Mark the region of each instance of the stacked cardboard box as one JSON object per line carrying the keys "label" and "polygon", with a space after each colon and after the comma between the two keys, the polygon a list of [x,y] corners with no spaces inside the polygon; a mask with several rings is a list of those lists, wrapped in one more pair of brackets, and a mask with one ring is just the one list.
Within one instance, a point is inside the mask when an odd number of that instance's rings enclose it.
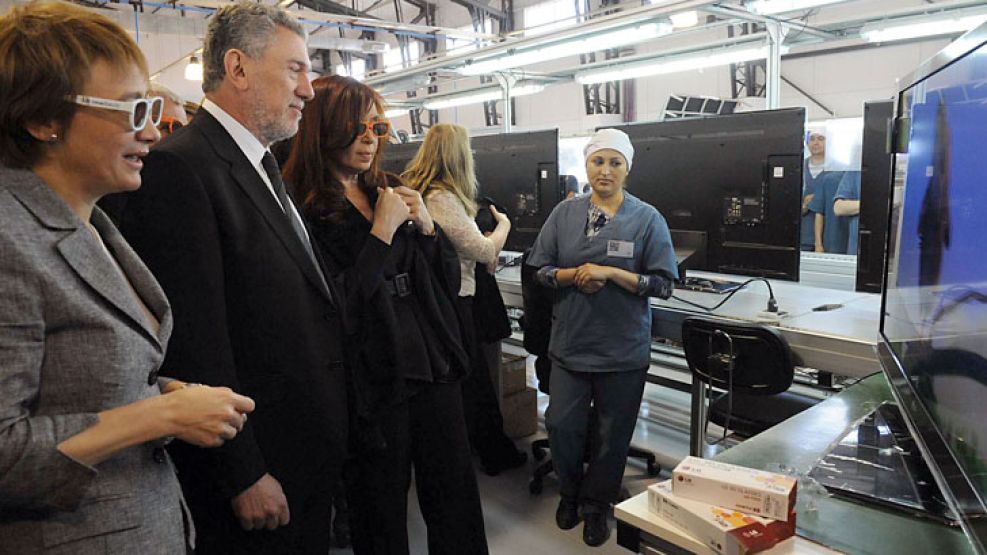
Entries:
{"label": "stacked cardboard box", "polygon": [[537,394],[534,388],[527,387],[526,364],[526,357],[504,354],[501,363],[501,389],[502,393],[501,408],[504,421],[504,430],[507,437],[518,438],[534,434],[537,430]]}
{"label": "stacked cardboard box", "polygon": [[689,457],[673,470],[673,479],[648,487],[649,507],[653,513],[667,520],[715,551],[724,555],[744,555],[765,550],[794,535],[796,526],[795,507],[797,483],[794,478],[703,459]]}
{"label": "stacked cardboard box", "polygon": [[527,387],[526,364],[526,357],[517,355],[506,354],[502,354],[500,367],[501,383],[501,393],[504,398],[522,391]]}

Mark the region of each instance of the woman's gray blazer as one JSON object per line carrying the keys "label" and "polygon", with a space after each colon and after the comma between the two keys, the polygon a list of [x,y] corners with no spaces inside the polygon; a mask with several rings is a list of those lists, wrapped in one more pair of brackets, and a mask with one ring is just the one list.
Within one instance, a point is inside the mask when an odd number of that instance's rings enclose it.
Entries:
{"label": "woman's gray blazer", "polygon": [[0,167],[0,554],[56,553],[87,554],[93,553],[180,554],[185,553],[181,494],[170,460],[161,448],[151,443],[129,448],[92,468],[60,453],[55,446],[97,422],[97,412],[160,394],[157,374],[172,327],[171,308],[156,281],[100,209],[95,209],[91,220],[143,302],[161,323],[155,334],[124,278],[92,232],[44,182],[31,172]]}

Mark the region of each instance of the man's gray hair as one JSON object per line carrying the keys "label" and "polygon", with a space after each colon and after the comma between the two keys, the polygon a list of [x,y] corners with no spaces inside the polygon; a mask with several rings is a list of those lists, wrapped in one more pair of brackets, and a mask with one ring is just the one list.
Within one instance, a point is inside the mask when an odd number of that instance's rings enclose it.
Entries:
{"label": "man's gray hair", "polygon": [[284,27],[307,41],[307,33],[303,26],[285,10],[279,7],[250,2],[239,2],[219,8],[210,18],[204,45],[203,60],[203,91],[207,93],[216,89],[225,77],[224,56],[231,49],[237,49],[242,51],[248,56],[255,59],[261,58],[273,39],[278,27]]}

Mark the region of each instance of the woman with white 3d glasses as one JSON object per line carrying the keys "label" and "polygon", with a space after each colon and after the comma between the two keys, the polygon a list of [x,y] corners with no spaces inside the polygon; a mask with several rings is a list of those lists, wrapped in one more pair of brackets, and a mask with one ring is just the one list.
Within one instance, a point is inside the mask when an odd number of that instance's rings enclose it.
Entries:
{"label": "woman with white 3d glasses", "polygon": [[96,204],[103,195],[139,188],[142,158],[157,138],[163,99],[146,97],[147,65],[134,40],[117,24],[93,11],[63,3],[35,3],[13,8],[0,19],[0,381],[0,553],[185,553],[186,547],[182,494],[163,445],[173,437],[202,446],[217,446],[238,434],[254,401],[224,388],[198,387],[157,377],[172,327],[171,309],[157,282]]}

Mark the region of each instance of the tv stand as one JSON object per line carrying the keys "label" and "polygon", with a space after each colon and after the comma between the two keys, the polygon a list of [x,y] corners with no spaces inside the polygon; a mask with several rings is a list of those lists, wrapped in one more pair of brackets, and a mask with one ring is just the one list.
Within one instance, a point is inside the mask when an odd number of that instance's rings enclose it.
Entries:
{"label": "tv stand", "polygon": [[883,403],[857,423],[810,471],[809,475],[836,496],[868,504],[876,504],[915,516],[934,519],[952,525],[959,525],[957,517],[947,505],[943,495],[909,431],[896,404]]}

